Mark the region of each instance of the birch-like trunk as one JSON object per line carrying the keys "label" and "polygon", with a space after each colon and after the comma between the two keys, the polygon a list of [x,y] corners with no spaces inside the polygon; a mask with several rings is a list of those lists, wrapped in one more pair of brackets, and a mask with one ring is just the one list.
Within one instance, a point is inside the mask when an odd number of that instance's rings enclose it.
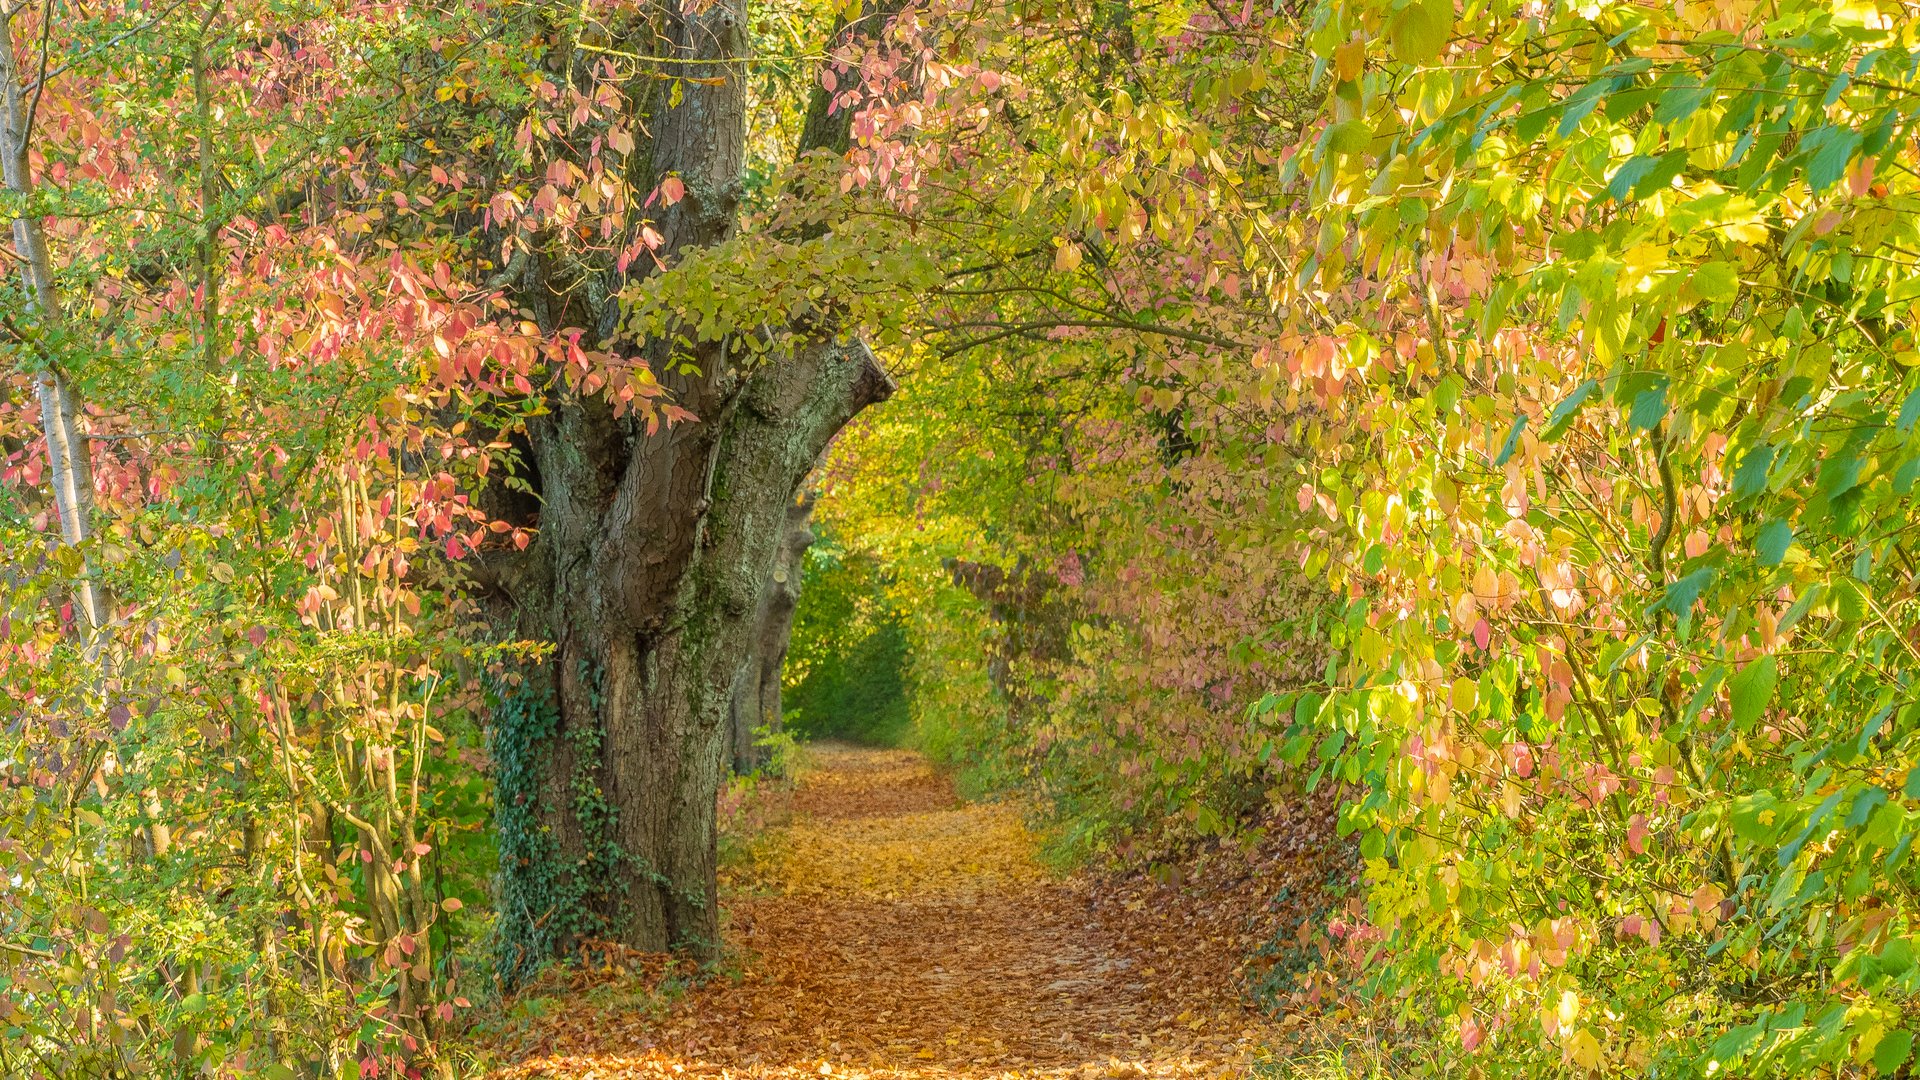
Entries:
{"label": "birch-like trunk", "polygon": [[[81,402],[70,386],[57,357],[47,350],[48,330],[58,325],[62,313],[44,233],[38,218],[26,213],[12,222],[16,254],[20,255],[23,281],[29,300],[29,326],[8,321],[7,328],[20,348],[37,357],[36,383],[55,513],[62,542],[76,547],[91,536],[94,499],[86,434],[80,427]],[[0,2],[0,176],[6,188],[24,200],[34,192],[27,150],[31,134],[26,91],[20,76],[11,26],[17,6]],[[107,619],[105,597],[84,565],[75,593],[92,635],[90,650],[96,654]]]}

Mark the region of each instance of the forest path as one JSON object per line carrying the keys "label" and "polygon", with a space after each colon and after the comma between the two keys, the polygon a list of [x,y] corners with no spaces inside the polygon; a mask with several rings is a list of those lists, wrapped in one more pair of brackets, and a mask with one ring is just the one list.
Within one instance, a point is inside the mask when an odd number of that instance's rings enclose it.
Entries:
{"label": "forest path", "polygon": [[752,1077],[995,1078],[1020,1077],[1212,1077],[1245,1075],[1262,1028],[1231,985],[1195,987],[1193,953],[1207,946],[1139,903],[1104,903],[1093,879],[1052,877],[1035,860],[1034,840],[1010,807],[963,803],[918,754],[830,745],[811,748],[813,766],[797,786],[792,823],[769,830],[726,876],[728,942],[741,967],[737,978],[711,978],[661,1006],[653,996],[580,988],[537,1022],[530,1054],[502,1075],[517,1078]]}

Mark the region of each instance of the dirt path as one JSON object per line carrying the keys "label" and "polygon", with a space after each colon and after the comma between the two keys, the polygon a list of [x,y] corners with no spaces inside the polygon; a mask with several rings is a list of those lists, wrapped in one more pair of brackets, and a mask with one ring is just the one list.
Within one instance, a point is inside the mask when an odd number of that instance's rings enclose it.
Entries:
{"label": "dirt path", "polygon": [[1230,986],[1195,988],[1187,942],[1153,913],[1100,904],[1084,881],[1052,879],[1035,863],[1032,838],[1005,806],[963,804],[919,756],[904,752],[824,747],[796,793],[794,821],[770,834],[728,881],[728,943],[741,958],[739,977],[708,980],[662,1008],[621,1007],[616,994],[587,994],[549,1014],[531,1040],[536,1051],[504,1074],[513,1077],[821,1077],[1240,1076],[1261,1032]]}

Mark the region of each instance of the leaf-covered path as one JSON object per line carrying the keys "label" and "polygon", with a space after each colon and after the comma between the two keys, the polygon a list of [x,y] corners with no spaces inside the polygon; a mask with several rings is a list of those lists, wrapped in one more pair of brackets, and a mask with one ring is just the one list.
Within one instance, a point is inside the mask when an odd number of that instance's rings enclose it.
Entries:
{"label": "leaf-covered path", "polygon": [[649,997],[584,985],[545,1013],[524,1045],[531,1051],[503,1077],[621,1078],[666,1076],[797,1077],[1229,1076],[1241,1074],[1262,1032],[1228,977],[1235,942],[1215,940],[1144,902],[1113,895],[1094,879],[1049,877],[1035,861],[1032,838],[1005,806],[964,804],[922,758],[907,752],[824,747],[795,795],[793,821],[769,834],[730,876],[728,934],[739,963],[738,976],[709,979],[660,1008]]}

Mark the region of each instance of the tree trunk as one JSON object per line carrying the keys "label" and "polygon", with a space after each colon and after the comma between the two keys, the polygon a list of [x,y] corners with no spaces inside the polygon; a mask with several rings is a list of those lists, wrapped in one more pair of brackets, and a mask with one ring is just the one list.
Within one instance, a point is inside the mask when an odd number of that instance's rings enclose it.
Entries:
{"label": "tree trunk", "polygon": [[[29,330],[7,318],[5,328],[21,347],[37,352],[43,367],[35,376],[58,528],[65,545],[80,545],[91,536],[94,495],[87,438],[80,428],[81,405],[55,357],[45,352],[46,331],[59,323],[61,311],[46,243],[39,220],[25,215],[12,221],[16,252],[37,328]],[[6,188],[25,198],[34,191],[28,153],[31,120],[16,65],[11,20],[17,9],[12,5],[0,3],[0,173]],[[76,589],[77,605],[89,628],[88,656],[97,659],[107,618],[107,601],[84,565]]]}
{"label": "tree trunk", "polygon": [[[572,252],[521,258],[509,288],[548,333],[585,325],[620,351],[644,350],[672,401],[698,418],[650,431],[638,416],[616,417],[606,400],[553,384],[545,414],[528,423],[523,448],[533,498],[501,488],[487,494],[499,515],[537,521],[536,539],[525,552],[489,556],[481,574],[496,627],[503,639],[547,643],[550,651],[512,663],[497,685],[492,747],[501,874],[497,884],[499,972],[511,986],[544,961],[596,938],[647,951],[681,948],[708,955],[717,947],[716,802],[729,762],[734,692],[762,624],[763,592],[790,533],[795,492],[837,431],[862,408],[890,397],[895,385],[864,344],[841,342],[816,326],[787,355],[747,366],[722,343],[694,344],[692,357],[670,356],[663,341],[620,342],[619,277],[610,267],[584,270]],[[656,210],[660,259],[726,239],[735,227],[746,141],[746,95],[738,61],[745,51],[746,0],[680,0],[632,51],[671,57],[682,80],[672,94],[656,93],[635,127],[650,134],[642,187],[676,175],[685,186],[679,202]]]}
{"label": "tree trunk", "polygon": [[[832,436],[861,408],[889,397],[894,385],[864,346],[817,342],[747,378],[719,416],[643,438],[619,483],[604,482],[604,463],[547,429],[532,440],[544,503],[534,579],[515,596],[521,633],[553,642],[550,658],[524,667],[519,685],[502,688],[495,743],[502,871],[500,916],[503,969],[509,977],[586,937],[606,937],[645,951],[681,946],[705,953],[717,945],[715,895],[716,799],[725,768],[733,690],[754,634],[761,591],[784,544],[794,493]],[[652,497],[645,526],[625,506],[640,492]],[[684,536],[684,548],[662,542]]]}
{"label": "tree trunk", "polygon": [[781,678],[802,582],[805,555],[815,538],[810,526],[816,496],[810,491],[788,505],[785,531],[775,556],[772,571],[763,584],[749,642],[750,651],[737,676],[730,705],[733,770],[746,775],[765,765],[765,752],[757,743],[759,732],[778,733],[782,725]]}

